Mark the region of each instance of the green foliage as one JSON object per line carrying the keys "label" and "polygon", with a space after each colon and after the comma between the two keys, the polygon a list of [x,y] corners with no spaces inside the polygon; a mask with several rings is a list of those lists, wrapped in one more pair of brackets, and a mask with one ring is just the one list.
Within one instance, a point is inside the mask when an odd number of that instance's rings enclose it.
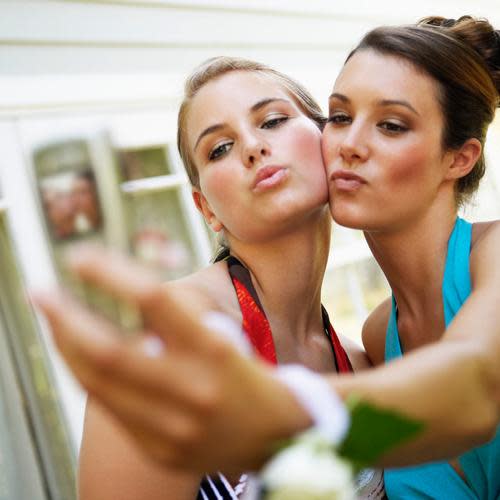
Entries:
{"label": "green foliage", "polygon": [[395,411],[378,408],[355,397],[351,397],[347,402],[351,417],[351,425],[348,433],[338,448],[339,455],[348,460],[356,467],[360,469],[374,464],[380,457],[391,449],[415,437],[423,431],[425,426],[422,422],[406,417]]}

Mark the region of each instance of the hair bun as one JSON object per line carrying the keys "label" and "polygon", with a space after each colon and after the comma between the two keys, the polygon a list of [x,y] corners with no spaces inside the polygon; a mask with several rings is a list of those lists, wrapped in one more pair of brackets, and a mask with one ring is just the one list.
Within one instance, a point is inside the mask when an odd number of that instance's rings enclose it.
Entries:
{"label": "hair bun", "polygon": [[440,27],[451,28],[458,22],[454,19],[449,19],[439,16],[430,16],[422,19],[418,24],[424,25]]}
{"label": "hair bun", "polygon": [[480,55],[489,71],[498,93],[500,94],[500,31],[494,29],[492,25],[485,19],[476,18],[467,15],[455,20],[437,16],[426,17],[419,22],[418,26],[426,26],[440,28],[456,37],[471,47]]}
{"label": "hair bun", "polygon": [[496,44],[496,49],[500,51],[500,30],[496,30],[494,31]]}

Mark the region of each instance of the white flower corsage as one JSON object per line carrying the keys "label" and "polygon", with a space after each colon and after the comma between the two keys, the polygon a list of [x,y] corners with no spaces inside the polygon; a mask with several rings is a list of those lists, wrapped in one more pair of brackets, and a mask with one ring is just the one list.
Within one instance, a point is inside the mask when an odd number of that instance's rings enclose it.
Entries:
{"label": "white flower corsage", "polygon": [[261,496],[267,500],[350,500],[354,499],[353,474],[353,468],[350,462],[333,453],[329,442],[319,431],[312,429],[296,438],[292,444],[286,447],[280,452],[265,466],[260,475],[262,486]]}

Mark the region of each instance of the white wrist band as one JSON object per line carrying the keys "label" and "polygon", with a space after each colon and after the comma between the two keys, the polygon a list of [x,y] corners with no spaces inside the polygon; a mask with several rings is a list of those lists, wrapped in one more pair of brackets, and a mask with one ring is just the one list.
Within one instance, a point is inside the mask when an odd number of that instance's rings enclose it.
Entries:
{"label": "white wrist band", "polygon": [[282,365],[277,368],[276,373],[277,378],[285,384],[295,396],[300,404],[306,409],[312,418],[316,427],[334,444],[338,444],[345,436],[348,430],[350,423],[350,419],[349,414],[343,402],[324,378],[324,377],[300,365]]}

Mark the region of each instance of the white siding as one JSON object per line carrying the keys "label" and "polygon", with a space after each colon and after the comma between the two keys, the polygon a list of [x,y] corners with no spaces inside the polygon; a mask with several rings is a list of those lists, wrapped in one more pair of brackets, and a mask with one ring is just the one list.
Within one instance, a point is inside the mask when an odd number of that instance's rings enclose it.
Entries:
{"label": "white siding", "polygon": [[367,29],[380,24],[409,23],[425,15],[439,13],[450,17],[468,13],[487,16],[500,26],[500,7],[495,0],[464,1],[450,0],[412,2],[355,0],[342,2],[326,0],[298,1],[259,0],[179,1],[43,1],[12,0],[0,2],[0,75],[115,74],[162,73],[178,83],[184,74],[204,58],[219,54],[238,55],[261,60],[293,74],[316,91],[322,99],[347,52]]}

